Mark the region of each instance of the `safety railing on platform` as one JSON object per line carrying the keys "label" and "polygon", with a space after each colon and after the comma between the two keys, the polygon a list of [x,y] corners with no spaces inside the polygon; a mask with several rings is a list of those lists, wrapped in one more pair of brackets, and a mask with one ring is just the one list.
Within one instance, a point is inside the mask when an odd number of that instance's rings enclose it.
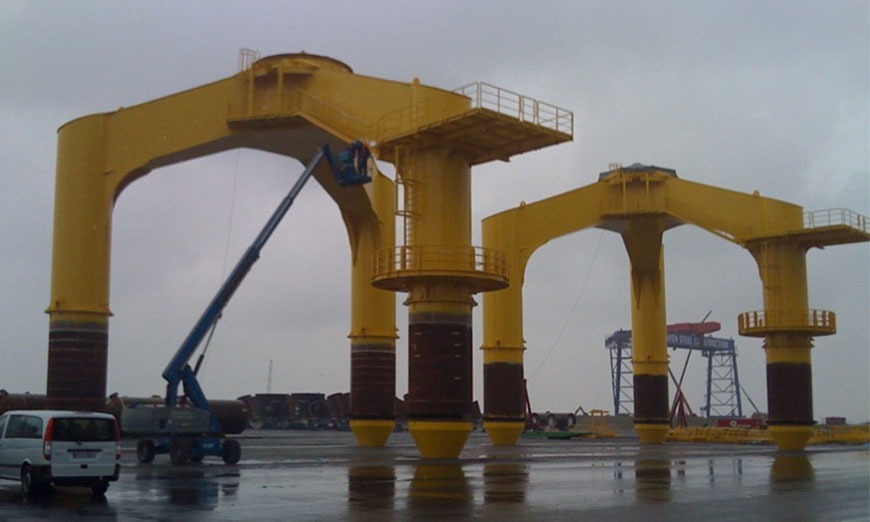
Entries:
{"label": "safety railing on platform", "polygon": [[291,104],[295,105],[296,109],[301,112],[317,118],[321,122],[328,125],[335,125],[339,130],[343,131],[353,138],[370,138],[372,133],[372,126],[370,122],[363,118],[352,114],[332,104],[305,92],[296,90],[291,93],[290,100]]}
{"label": "safety railing on platform", "polygon": [[483,275],[507,278],[508,274],[506,257],[504,253],[494,250],[480,247],[434,246],[400,246],[393,248],[381,250],[376,255],[374,271],[374,278],[406,275],[412,272],[448,272],[479,273]]}
{"label": "safety railing on platform", "polygon": [[867,217],[845,208],[836,208],[832,209],[827,209],[804,212],[804,228],[816,228],[843,225],[860,230],[866,233],[870,232],[870,224]]}
{"label": "safety railing on platform", "polygon": [[522,121],[567,134],[573,135],[573,112],[484,82],[477,82],[458,88],[452,91],[472,99],[472,108],[480,108],[492,110],[500,114],[512,117]]}
{"label": "safety railing on platform", "polygon": [[[573,136],[573,112],[484,82],[476,82],[451,91],[471,99],[471,109],[486,109],[520,121]],[[380,142],[400,132],[443,119],[453,111],[458,115],[463,113],[467,109],[458,107],[453,99],[441,96],[423,101],[384,115],[376,124],[376,133]]]}
{"label": "safety railing on platform", "polygon": [[808,310],[765,310],[745,312],[738,315],[738,329],[741,334],[749,332],[793,328],[799,330],[809,329],[815,331],[833,333],[836,329],[836,316],[833,311],[810,309]]}

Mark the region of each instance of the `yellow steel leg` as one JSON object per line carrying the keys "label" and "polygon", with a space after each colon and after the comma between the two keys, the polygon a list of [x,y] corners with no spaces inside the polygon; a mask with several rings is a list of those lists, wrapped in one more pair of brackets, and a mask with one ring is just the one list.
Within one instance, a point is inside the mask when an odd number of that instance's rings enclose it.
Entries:
{"label": "yellow steel leg", "polygon": [[471,420],[472,388],[471,331],[471,299],[462,287],[431,287],[412,290],[409,297],[409,396],[406,404],[409,419],[408,427],[422,456],[426,458],[457,458],[462,450],[473,427]]}
{"label": "yellow steel leg", "polygon": [[484,427],[492,443],[496,445],[512,445],[516,443],[525,427],[524,394],[523,348],[484,347],[484,400],[485,408]]}
{"label": "yellow steel leg", "polygon": [[805,253],[804,247],[787,242],[772,242],[755,245],[751,250],[757,261],[764,288],[765,322],[766,330],[764,343],[766,363],[768,406],[768,428],[778,448],[784,451],[803,450],[811,436],[813,423],[811,348],[812,325],[807,312],[808,298]]}
{"label": "yellow steel leg", "polygon": [[663,443],[669,427],[668,402],[668,363],[667,354],[663,250],[661,243],[663,227],[659,217],[642,217],[630,219],[628,228],[622,236],[631,261],[632,317],[632,354],[634,389],[635,428],[643,444]]}

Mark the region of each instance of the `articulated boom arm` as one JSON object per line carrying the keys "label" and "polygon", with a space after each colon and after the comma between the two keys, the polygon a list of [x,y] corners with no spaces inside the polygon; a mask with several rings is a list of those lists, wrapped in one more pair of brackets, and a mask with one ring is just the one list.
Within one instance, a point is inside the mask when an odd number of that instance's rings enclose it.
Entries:
{"label": "articulated boom arm", "polygon": [[223,310],[258,258],[261,250],[281,221],[299,193],[324,158],[327,159],[337,183],[343,186],[357,185],[370,181],[367,171],[368,150],[359,142],[354,142],[349,149],[339,154],[339,162],[334,158],[328,145],[322,145],[285,198],[281,202],[259,234],[232,271],[164,370],[162,376],[168,382],[165,400],[167,406],[176,406],[178,398],[178,385],[183,382],[184,390],[194,406],[210,411],[206,397],[196,379],[196,373],[188,363],[204,338],[220,317]]}

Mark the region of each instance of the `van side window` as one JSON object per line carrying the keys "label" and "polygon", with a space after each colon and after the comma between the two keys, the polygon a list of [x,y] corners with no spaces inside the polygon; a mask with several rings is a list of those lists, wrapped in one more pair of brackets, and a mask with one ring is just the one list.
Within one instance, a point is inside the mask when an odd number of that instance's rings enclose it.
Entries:
{"label": "van side window", "polygon": [[6,438],[22,438],[24,433],[24,416],[20,415],[12,415],[9,419],[7,428]]}
{"label": "van side window", "polygon": [[0,417],[0,438],[3,438],[3,434],[8,418],[7,416],[3,416],[5,417]]}
{"label": "van side window", "polygon": [[8,432],[5,438],[41,438],[42,434],[42,419],[38,417],[19,415],[12,415],[8,422]]}
{"label": "van side window", "polygon": [[25,417],[25,438],[42,438],[43,421],[40,417],[30,416]]}

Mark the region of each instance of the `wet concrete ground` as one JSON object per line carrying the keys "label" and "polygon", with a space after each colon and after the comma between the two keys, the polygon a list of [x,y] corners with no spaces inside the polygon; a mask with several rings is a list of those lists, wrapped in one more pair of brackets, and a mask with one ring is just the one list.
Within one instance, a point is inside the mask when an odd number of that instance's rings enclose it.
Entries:
{"label": "wet concrete ground", "polygon": [[136,463],[133,441],[125,441],[122,474],[103,499],[92,499],[87,490],[65,489],[35,500],[23,499],[15,482],[0,481],[0,520],[314,520],[321,522],[336,520],[641,520],[647,522],[657,520],[870,520],[870,449],[866,446],[817,446],[802,454],[779,454],[773,447],[694,444],[670,444],[651,448],[641,447],[636,438],[605,441],[525,439],[516,447],[493,448],[484,434],[474,433],[459,461],[421,461],[408,433],[394,433],[387,448],[358,448],[350,433],[249,431],[240,437],[244,453],[238,466],[226,466],[214,459],[182,467],[172,468],[164,455],[148,466]]}

